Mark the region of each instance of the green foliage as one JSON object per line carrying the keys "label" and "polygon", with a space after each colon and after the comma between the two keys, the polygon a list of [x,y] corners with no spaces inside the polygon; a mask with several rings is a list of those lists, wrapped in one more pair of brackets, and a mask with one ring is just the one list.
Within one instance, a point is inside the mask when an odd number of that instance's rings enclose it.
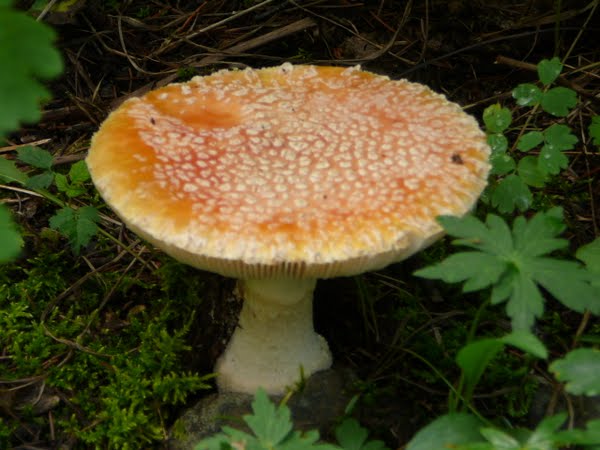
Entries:
{"label": "green foliage", "polygon": [[[512,115],[509,109],[496,104],[490,106],[484,111],[483,118],[488,134],[488,142],[492,150],[490,161],[492,165],[491,174],[500,177],[491,184],[489,196],[491,203],[502,213],[510,213],[516,210],[525,211],[532,207],[533,197],[530,188],[542,188],[555,175],[568,166],[568,159],[564,151],[573,149],[578,140],[568,125],[554,123],[545,129],[535,129],[521,133],[513,147],[526,154],[515,160],[517,156],[509,151],[509,140],[506,135],[510,130],[512,123]],[[544,112],[557,117],[564,117],[577,105],[577,97],[575,91],[562,87],[550,87],[561,73],[563,67],[557,57],[550,60],[542,60],[538,65],[538,74],[542,89],[534,84],[526,83],[518,85],[513,91],[513,96],[519,106],[532,107],[530,114],[535,114],[539,106]]]}
{"label": "green foliage", "polygon": [[528,330],[544,311],[544,301],[538,286],[542,286],[566,306],[580,312],[589,309],[595,313],[600,312],[600,305],[597,299],[598,292],[591,284],[591,274],[576,262],[553,258],[547,255],[568,245],[567,240],[556,237],[565,229],[562,220],[562,209],[554,208],[546,212],[540,212],[527,222],[522,216],[515,219],[512,229],[499,217],[492,214],[488,215],[485,224],[472,216],[439,218],[440,222],[448,234],[458,238],[452,244],[471,248],[475,251],[455,253],[437,265],[419,270],[415,274],[426,278],[439,279],[452,283],[464,281],[463,292],[470,292],[491,287],[491,303],[496,304],[507,301],[506,309],[514,330]]}
{"label": "green foliage", "polygon": [[[69,206],[49,192],[53,181],[56,186],[58,193],[63,194],[69,199],[81,196],[87,192],[87,185],[91,179],[85,161],[80,161],[71,165],[66,175],[53,170],[52,166],[53,158],[49,151],[33,147],[24,147],[18,151],[18,159],[36,169],[42,169],[41,173],[29,176],[17,168],[14,162],[0,157],[0,179],[6,182],[15,182],[36,191],[62,207],[49,220],[50,227],[55,229],[67,237],[74,252],[78,254],[81,248],[87,245],[98,232],[99,212],[94,206],[85,206],[75,209]],[[20,242],[15,240],[13,246]]]}
{"label": "green foliage", "polygon": [[596,395],[600,395],[600,377],[597,376],[600,371],[600,351],[586,348],[580,348],[570,352],[562,359],[554,361],[551,365],[550,369],[559,381],[566,382],[566,388],[568,392],[577,395],[586,395],[591,396]]}
{"label": "green foliage", "polygon": [[97,232],[97,223],[99,219],[98,211],[93,207],[87,205],[76,210],[69,207],[63,208],[56,213],[50,220],[50,226],[59,231],[68,238],[74,252],[79,253],[80,249],[88,244],[91,238],[95,236]]}
{"label": "green foliage", "polygon": [[593,141],[594,145],[599,146],[600,148],[600,116],[593,116],[590,124],[588,130],[589,134],[591,137]]}
{"label": "green foliage", "polygon": [[[12,383],[19,387],[19,380],[43,375],[46,388],[59,391],[65,400],[52,410],[57,436],[73,436],[77,441],[77,448],[115,448],[128,449],[151,448],[164,439],[171,406],[185,401],[191,393],[208,387],[208,377],[189,372],[184,363],[190,349],[185,340],[195,315],[186,307],[188,298],[165,296],[158,287],[141,283],[134,279],[118,284],[100,274],[78,286],[77,297],[58,304],[54,301],[88,270],[79,266],[63,253],[46,252],[24,261],[19,267],[4,266],[0,268],[0,343],[5,359],[0,368],[0,377],[7,387]],[[0,427],[0,442],[7,442],[17,446],[21,443],[13,433],[24,418],[5,416],[5,428],[14,431],[1,441],[4,428]],[[105,294],[105,283],[116,297],[114,304],[101,305]],[[186,280],[182,277],[168,282],[183,284]],[[125,300],[138,303],[127,308]],[[112,327],[111,322],[119,325],[118,334]],[[141,303],[146,298],[153,298],[148,304]],[[130,296],[132,285],[138,292]]]}
{"label": "green foliage", "polygon": [[455,413],[439,417],[416,433],[412,440],[408,444],[405,450],[446,450],[450,448],[457,448],[462,444],[466,444],[470,442],[477,442],[481,440],[482,436],[479,429],[482,425],[481,421],[472,415],[461,413]]}
{"label": "green foliage", "polygon": [[0,5],[0,60],[4,66],[0,72],[0,138],[18,127],[22,122],[33,123],[40,119],[39,104],[50,97],[49,93],[39,80],[45,80],[55,77],[61,73],[63,68],[59,52],[51,45],[55,38],[54,32],[47,26],[35,20],[24,13],[12,9],[9,1],[3,0]]}
{"label": "green foliage", "polygon": [[2,264],[10,261],[17,257],[21,250],[22,244],[22,240],[17,228],[12,219],[8,209],[4,206],[0,204],[0,264]]}
{"label": "green foliage", "polygon": [[264,390],[260,389],[256,393],[252,405],[253,414],[245,415],[243,419],[253,433],[251,434],[229,427],[223,427],[223,432],[203,440],[196,445],[195,450],[231,450],[241,448],[251,450],[387,450],[382,441],[367,441],[368,432],[358,424],[356,420],[349,418],[345,420],[336,428],[335,433],[339,446],[320,442],[318,431],[309,431],[305,433],[294,431],[289,408],[284,405],[275,406],[269,399]]}

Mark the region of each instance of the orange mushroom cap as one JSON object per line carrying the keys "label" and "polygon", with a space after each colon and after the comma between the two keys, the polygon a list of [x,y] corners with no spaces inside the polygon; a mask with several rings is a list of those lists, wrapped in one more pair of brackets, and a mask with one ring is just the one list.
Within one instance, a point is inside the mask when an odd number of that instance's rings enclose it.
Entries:
{"label": "orange mushroom cap", "polygon": [[354,68],[285,65],[258,70],[222,71],[181,84],[172,84],[124,103],[108,117],[94,136],[87,161],[93,179],[102,196],[131,229],[186,264],[238,278],[318,278],[351,275],[378,268],[407,257],[437,238],[442,231],[435,218],[440,215],[462,215],[471,209],[487,182],[489,148],[477,122],[457,105],[423,85],[385,77]]}

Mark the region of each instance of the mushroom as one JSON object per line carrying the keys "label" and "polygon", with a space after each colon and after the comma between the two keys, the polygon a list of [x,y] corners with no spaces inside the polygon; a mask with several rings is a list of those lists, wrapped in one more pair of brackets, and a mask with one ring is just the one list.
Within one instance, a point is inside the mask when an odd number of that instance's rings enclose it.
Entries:
{"label": "mushroom", "polygon": [[422,85],[351,68],[284,65],[256,70],[224,70],[186,82],[169,85],[125,102],[107,118],[93,138],[87,161],[92,178],[102,196],[129,228],[176,259],[194,267],[237,278],[244,301],[237,328],[216,366],[218,387],[223,391],[254,392],[259,386],[271,393],[281,393],[300,378],[330,367],[332,359],[326,341],[313,330],[312,299],[316,279],[353,275],[381,268],[404,259],[436,240],[443,233],[435,218],[440,215],[462,215],[472,208],[487,181],[489,148],[485,136],[474,119],[444,97]]}

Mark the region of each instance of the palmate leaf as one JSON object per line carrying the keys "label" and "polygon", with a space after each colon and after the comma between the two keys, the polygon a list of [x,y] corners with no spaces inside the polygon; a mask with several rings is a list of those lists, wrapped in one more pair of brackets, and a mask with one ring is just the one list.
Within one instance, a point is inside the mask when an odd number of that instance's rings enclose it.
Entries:
{"label": "palmate leaf", "polygon": [[3,63],[0,71],[0,136],[17,128],[23,122],[36,122],[40,119],[39,105],[40,101],[49,98],[49,93],[38,80],[48,79],[56,76],[63,70],[62,61],[58,52],[52,45],[55,35],[51,29],[22,12],[18,12],[10,7],[8,2],[1,2],[0,7],[0,59]]}
{"label": "palmate leaf", "polygon": [[558,380],[566,382],[566,390],[572,394],[594,396],[600,394],[600,378],[597,373],[600,373],[600,351],[592,349],[581,348],[571,351],[562,359],[557,360],[552,363],[549,368],[555,375]]}
{"label": "palmate leaf", "polygon": [[417,432],[407,446],[405,450],[445,450],[455,448],[460,448],[464,445],[483,441],[483,438],[479,430],[482,426],[482,422],[474,416],[463,413],[456,413],[441,416]]}
{"label": "palmate leaf", "polygon": [[595,313],[600,313],[600,304],[597,287],[593,285],[592,272],[584,268],[580,263],[549,257],[550,252],[566,247],[567,241],[558,237],[565,227],[562,218],[562,208],[553,208],[548,211],[538,213],[528,221],[522,217],[516,218],[511,230],[501,217],[490,214],[484,223],[473,217],[454,218],[444,217],[438,219],[448,234],[460,238],[452,244],[470,247],[471,251],[456,253],[436,265],[414,272],[417,276],[439,279],[449,282],[464,282],[463,291],[471,291],[492,287],[492,303],[497,304],[506,300],[506,310],[514,330],[529,330],[544,310],[544,298],[540,289],[542,287],[563,304],[577,311],[590,310]]}
{"label": "palmate leaf", "polygon": [[95,236],[98,230],[97,223],[99,219],[98,211],[93,207],[89,206],[85,206],[75,210],[69,207],[62,208],[54,216],[50,218],[50,224],[51,228],[56,229],[68,238],[72,248],[75,253],[79,252],[80,248],[88,244],[93,236]]}
{"label": "palmate leaf", "polygon": [[269,398],[263,389],[257,391],[254,401],[252,403],[252,407],[254,414],[245,416],[244,419],[259,440],[273,447],[281,443],[292,430],[291,414],[289,408],[277,407],[269,400]]}

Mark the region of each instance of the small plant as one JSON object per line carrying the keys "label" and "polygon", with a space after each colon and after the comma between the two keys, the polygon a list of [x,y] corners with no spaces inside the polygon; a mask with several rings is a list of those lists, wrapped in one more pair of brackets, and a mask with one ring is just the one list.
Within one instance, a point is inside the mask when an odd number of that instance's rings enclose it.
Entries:
{"label": "small plant", "polygon": [[229,427],[224,427],[222,433],[206,439],[197,444],[194,450],[238,450],[242,449],[263,450],[388,450],[382,441],[371,441],[367,439],[368,433],[355,419],[347,418],[337,427],[335,433],[338,445],[319,442],[319,432],[314,430],[303,433],[293,430],[293,425],[289,408],[284,404],[276,406],[270,401],[264,390],[259,389],[256,393],[252,406],[253,414],[244,416],[243,419],[250,429],[252,434]]}
{"label": "small plant", "polygon": [[[98,232],[99,212],[94,206],[73,207],[67,202],[72,199],[81,196],[87,192],[85,184],[91,179],[85,161],[80,161],[72,165],[66,175],[53,170],[53,157],[47,150],[31,147],[26,147],[18,151],[18,159],[23,162],[43,172],[30,176],[16,167],[14,162],[4,159],[0,160],[0,178],[8,182],[16,183],[33,190],[59,206],[60,208],[49,220],[50,226],[63,234],[69,241],[73,250],[77,254]],[[52,194],[49,190],[54,184],[58,195]],[[60,196],[66,197],[66,201],[60,200]]]}
{"label": "small plant", "polygon": [[[63,70],[63,64],[59,53],[52,45],[55,35],[52,29],[41,23],[37,22],[26,14],[12,9],[10,0],[0,0],[0,59],[3,65],[0,75],[0,145],[2,145],[7,134],[16,129],[24,122],[35,123],[40,119],[39,103],[50,98],[48,91],[39,81],[57,77]],[[0,264],[11,260],[18,256],[22,241],[20,234],[9,215],[3,206],[0,210]],[[0,181],[9,182],[24,182],[26,178],[21,174],[11,161],[0,156]]]}
{"label": "small plant", "polygon": [[[489,106],[484,112],[483,118],[488,134],[488,142],[492,149],[491,161],[492,165],[491,174],[500,177],[489,189],[491,204],[503,213],[509,213],[515,210],[526,211],[532,206],[533,198],[530,188],[541,188],[554,176],[568,166],[568,159],[564,152],[572,149],[578,140],[568,125],[555,123],[544,129],[530,129],[530,124],[539,109],[555,117],[565,117],[577,104],[576,92],[566,87],[551,87],[561,73],[563,67],[558,58],[543,60],[537,66],[538,75],[541,86],[527,83],[517,86],[512,93],[518,105],[532,108],[525,124],[509,152],[509,141],[506,134],[512,123],[512,114],[510,110],[497,104]],[[515,150],[523,153],[523,157],[515,158]]]}
{"label": "small plant", "polygon": [[[528,221],[520,217],[516,219],[511,230],[501,218],[489,214],[485,224],[474,218],[441,218],[440,222],[450,236],[459,238],[453,244],[472,248],[477,251],[457,253],[434,266],[417,271],[415,275],[452,282],[466,281],[462,290],[469,292],[491,288],[490,303],[495,304],[507,300],[506,312],[511,318],[513,332],[500,338],[492,337],[471,341],[458,352],[456,361],[462,372],[458,387],[451,387],[450,412],[419,431],[408,445],[407,450],[441,449],[450,447],[462,450],[552,450],[570,444],[598,447],[600,443],[600,420],[589,421],[585,430],[559,431],[566,419],[566,413],[544,418],[534,430],[504,430],[480,416],[471,402],[474,389],[492,360],[509,344],[536,358],[548,359],[548,351],[543,343],[530,331],[535,321],[543,313],[543,299],[538,284],[569,308],[581,312],[600,314],[600,238],[578,250],[576,255],[585,265],[552,257],[550,253],[566,246],[567,241],[556,237],[564,228],[560,207],[544,213],[538,213]],[[597,395],[600,391],[600,352],[592,348],[578,348],[551,363],[549,367],[558,380],[566,383],[565,390],[574,395]],[[471,414],[461,411],[460,405],[471,410]]]}

